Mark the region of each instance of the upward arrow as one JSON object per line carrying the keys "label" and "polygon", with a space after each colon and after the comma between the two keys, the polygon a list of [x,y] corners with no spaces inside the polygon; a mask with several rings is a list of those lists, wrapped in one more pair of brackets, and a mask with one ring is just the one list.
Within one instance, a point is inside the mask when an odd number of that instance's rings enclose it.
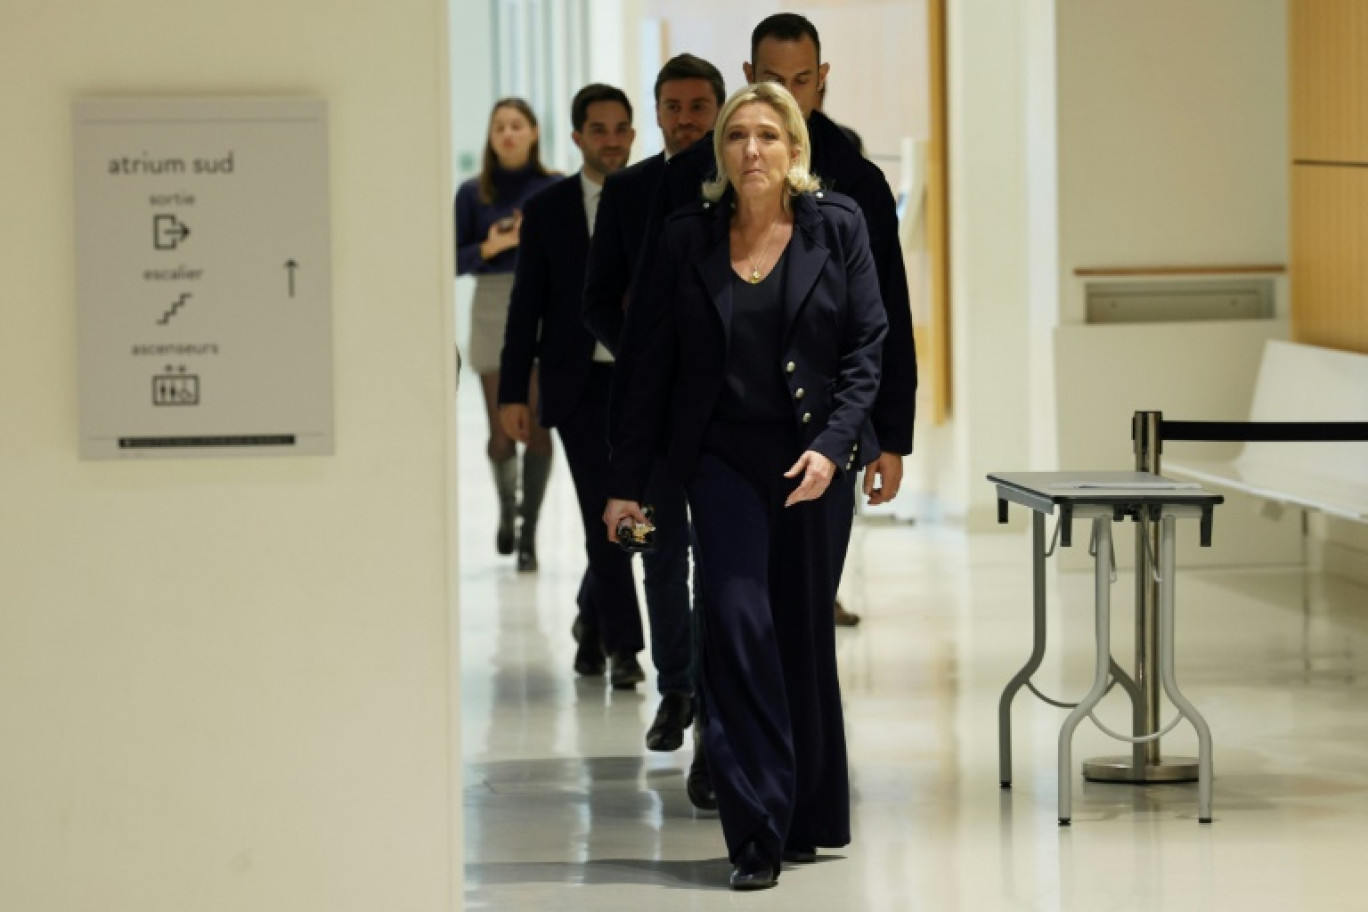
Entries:
{"label": "upward arrow", "polygon": [[284,264],[288,274],[289,297],[295,298],[295,271],[298,267],[297,261],[290,259]]}

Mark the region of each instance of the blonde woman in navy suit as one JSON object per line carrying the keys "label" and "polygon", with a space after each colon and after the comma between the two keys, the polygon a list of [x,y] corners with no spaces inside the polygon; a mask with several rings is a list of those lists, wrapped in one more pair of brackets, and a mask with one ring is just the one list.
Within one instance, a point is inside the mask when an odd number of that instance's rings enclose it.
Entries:
{"label": "blonde woman in navy suit", "polygon": [[879,387],[882,344],[887,325],[863,218],[854,201],[822,190],[809,169],[808,133],[799,106],[783,87],[770,83],[746,87],[726,102],[713,138],[720,175],[704,187],[705,200],[674,215],[664,228],[646,294],[634,300],[623,346],[635,355],[613,378],[623,407],[612,433],[611,495],[603,517],[612,538],[620,524],[646,522],[640,502],[652,458],[663,447],[671,469],[687,486],[702,584],[703,638],[700,673],[703,734],[736,890],[774,886],[782,860],[811,861],[819,848],[844,846],[850,839],[848,776],[831,610],[852,524],[855,473],[880,455],[869,416]]}

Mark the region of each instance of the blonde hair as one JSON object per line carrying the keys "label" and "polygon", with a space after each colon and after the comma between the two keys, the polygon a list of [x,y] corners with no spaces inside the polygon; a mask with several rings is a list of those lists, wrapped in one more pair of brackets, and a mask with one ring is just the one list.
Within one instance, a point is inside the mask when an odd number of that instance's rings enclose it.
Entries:
{"label": "blonde hair", "polygon": [[[801,109],[791,94],[777,82],[764,82],[745,86],[730,97],[719,114],[713,138],[714,154],[718,169],[716,176],[702,185],[703,197],[717,203],[724,195],[731,183],[723,164],[723,150],[727,125],[737,110],[747,104],[764,103],[774,110],[787,134],[790,145],[798,151],[797,159],[790,166],[786,178],[791,195],[820,189],[820,182],[811,172],[811,155],[808,130]],[[788,206],[787,195],[783,205]]]}

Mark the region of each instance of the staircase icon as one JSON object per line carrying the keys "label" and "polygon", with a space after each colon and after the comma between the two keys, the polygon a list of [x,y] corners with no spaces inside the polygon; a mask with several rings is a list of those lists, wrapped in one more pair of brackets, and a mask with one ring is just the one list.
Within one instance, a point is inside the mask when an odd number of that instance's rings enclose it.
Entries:
{"label": "staircase icon", "polygon": [[191,293],[183,293],[160,318],[155,321],[158,325],[167,325],[171,319],[180,309],[186,305],[191,297]]}

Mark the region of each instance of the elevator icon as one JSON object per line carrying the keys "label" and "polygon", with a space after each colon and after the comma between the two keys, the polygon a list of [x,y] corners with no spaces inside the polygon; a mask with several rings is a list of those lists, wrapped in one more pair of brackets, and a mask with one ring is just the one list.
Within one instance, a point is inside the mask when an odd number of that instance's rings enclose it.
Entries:
{"label": "elevator icon", "polygon": [[185,366],[181,365],[177,369],[167,365],[166,372],[153,376],[152,389],[152,405],[157,406],[198,406],[200,402],[200,393],[199,376],[187,373]]}

